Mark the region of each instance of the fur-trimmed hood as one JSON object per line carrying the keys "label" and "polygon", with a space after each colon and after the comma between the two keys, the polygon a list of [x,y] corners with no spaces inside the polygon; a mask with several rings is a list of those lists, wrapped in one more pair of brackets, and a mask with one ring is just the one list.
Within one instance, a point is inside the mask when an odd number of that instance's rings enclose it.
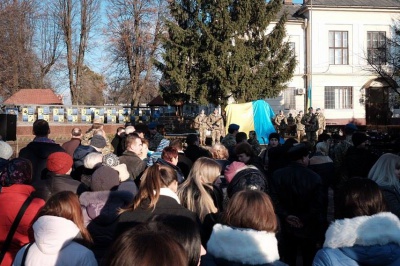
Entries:
{"label": "fur-trimmed hood", "polygon": [[400,246],[400,221],[398,217],[388,211],[370,216],[361,216],[350,219],[337,220],[330,225],[326,233],[326,239],[323,247],[332,248],[336,248],[351,247],[355,245],[366,246],[381,245],[385,245],[389,243],[394,243]]}
{"label": "fur-trimmed hood", "polygon": [[272,263],[279,260],[279,256],[277,244],[277,240],[274,233],[263,231],[258,231],[250,229],[234,228],[220,224],[216,224],[213,229],[210,239],[207,244],[207,252],[217,258],[221,258],[230,261],[254,265]]}

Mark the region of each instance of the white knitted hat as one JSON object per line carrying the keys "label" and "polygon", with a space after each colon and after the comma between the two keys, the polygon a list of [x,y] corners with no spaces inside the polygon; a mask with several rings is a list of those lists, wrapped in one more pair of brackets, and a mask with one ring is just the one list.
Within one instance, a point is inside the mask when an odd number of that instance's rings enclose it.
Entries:
{"label": "white knitted hat", "polygon": [[0,141],[0,158],[6,159],[7,160],[12,156],[13,152],[12,147],[7,143],[3,141]]}

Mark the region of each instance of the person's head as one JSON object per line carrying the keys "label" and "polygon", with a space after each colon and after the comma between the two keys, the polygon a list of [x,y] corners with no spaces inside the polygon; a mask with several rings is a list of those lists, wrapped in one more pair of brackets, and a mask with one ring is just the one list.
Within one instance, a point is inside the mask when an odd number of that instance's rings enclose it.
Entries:
{"label": "person's head", "polygon": [[126,150],[135,153],[136,155],[140,155],[142,151],[142,147],[143,147],[141,138],[137,135],[135,134],[131,134],[127,136],[125,146],[126,144]]}
{"label": "person's head", "polygon": [[188,260],[188,266],[197,266],[199,262],[202,247],[201,244],[200,229],[198,224],[188,217],[175,215],[156,215],[152,219],[146,226],[147,229],[154,232],[163,232],[168,234],[172,238],[182,245],[186,252]]}
{"label": "person's head", "polygon": [[357,126],[356,125],[352,123],[349,123],[345,125],[344,131],[345,135],[349,135],[351,136],[354,132],[358,130]]}
{"label": "person's head", "polygon": [[227,194],[230,199],[236,193],[243,190],[256,190],[265,191],[266,188],[265,177],[256,167],[250,166],[245,166],[236,172],[232,179],[229,183],[227,190]]}
{"label": "person's head", "polygon": [[205,114],[205,110],[203,108],[200,112],[200,114],[204,115]]}
{"label": "person's head", "polygon": [[278,225],[273,205],[268,195],[262,191],[252,190],[245,190],[236,193],[230,200],[222,219],[224,224],[234,227],[253,229],[259,231],[276,232]]}
{"label": "person's head", "polygon": [[128,210],[136,209],[143,201],[149,199],[150,201],[147,208],[153,208],[159,199],[160,193],[160,188],[168,188],[175,192],[177,191],[178,181],[177,172],[169,166],[157,164],[157,163],[147,168],[142,175],[138,194],[136,196],[132,205],[126,209],[121,211],[122,212]]}
{"label": "person's head", "polygon": [[134,133],[136,133],[139,137],[143,139],[145,137],[145,133],[143,131],[139,130],[135,130]]}
{"label": "person's head", "polygon": [[0,168],[0,187],[8,187],[15,184],[31,184],[32,180],[32,165],[30,160],[19,157],[20,158],[15,158],[11,160]]}
{"label": "person's head", "polygon": [[118,156],[113,153],[111,153],[104,155],[102,158],[102,164],[107,166],[112,167],[119,165],[120,163]]}
{"label": "person's head", "polygon": [[141,225],[126,231],[118,237],[112,246],[110,251],[106,259],[105,265],[114,266],[134,266],[151,265],[170,266],[168,265],[184,266],[188,266],[188,259],[185,251],[181,244],[180,244],[168,234],[164,232],[157,232],[149,230],[144,230]]}
{"label": "person's head", "polygon": [[45,120],[41,119],[37,119],[33,124],[33,134],[37,137],[46,137],[50,134],[50,130],[49,123]]}
{"label": "person's head", "polygon": [[149,149],[148,146],[149,148],[149,140],[145,138],[141,138],[142,144],[142,152],[146,152],[147,153]]}
{"label": "person's head", "polygon": [[280,137],[278,133],[270,133],[268,137],[269,145],[271,147],[277,147],[279,144]]}
{"label": "person's head", "polygon": [[157,124],[156,130],[158,130],[156,131],[162,135],[165,135],[166,132],[165,127],[163,124]]}
{"label": "person's head", "polygon": [[13,154],[13,150],[11,146],[7,143],[1,140],[0,141],[0,158],[7,160],[9,160]]}
{"label": "person's head", "polygon": [[198,185],[203,184],[213,184],[216,180],[220,174],[221,170],[221,166],[214,160],[210,158],[205,157],[201,157],[195,161],[192,167],[187,179],[194,179]]}
{"label": "person's head", "polygon": [[125,134],[127,135],[132,133],[135,132],[135,127],[131,125],[126,127],[125,128]]}
{"label": "person's head", "polygon": [[123,127],[118,127],[116,133],[118,136],[122,136],[125,132],[125,128]]}
{"label": "person's head", "polygon": [[249,131],[249,139],[257,139],[257,135],[255,131],[253,130],[251,131]]}
{"label": "person's head", "polygon": [[237,156],[238,160],[246,164],[250,161],[251,158],[255,156],[254,151],[252,148],[252,146],[247,142],[244,142],[237,144],[235,148],[235,152]]}
{"label": "person's head", "polygon": [[240,126],[236,124],[232,123],[234,124],[230,124],[228,128],[228,133],[233,134],[237,133],[239,130]]}
{"label": "person's head", "polygon": [[94,134],[90,141],[90,146],[94,147],[98,152],[102,151],[105,146],[106,148],[107,143],[105,138],[102,135]]}
{"label": "person's head", "polygon": [[350,179],[344,183],[338,194],[338,202],[336,215],[336,219],[352,218],[360,216],[370,216],[378,213],[387,211],[387,207],[379,186],[372,180],[365,178],[359,178],[355,177]]}
{"label": "person's head", "polygon": [[153,122],[150,122],[148,125],[148,129],[151,134],[155,134],[157,131],[157,123]]}
{"label": "person's head", "polygon": [[103,156],[101,153],[97,152],[92,152],[88,154],[84,157],[83,164],[84,162],[84,167],[88,169],[94,169],[96,165],[102,163],[103,157]]}
{"label": "person's head", "polygon": [[323,155],[327,156],[329,152],[329,146],[327,142],[318,142],[315,147],[317,153],[321,153]]}
{"label": "person's head", "polygon": [[316,109],[316,114],[319,114],[321,111],[321,109],[319,108]]}
{"label": "person's head", "polygon": [[368,143],[369,139],[367,135],[363,132],[354,132],[352,136],[352,141],[354,145],[354,147],[359,148],[366,148],[366,146]]}
{"label": "person's head", "polygon": [[218,108],[215,108],[213,112],[216,116],[217,114],[218,116],[219,112]]}
{"label": "person's head", "polygon": [[242,162],[238,161],[234,161],[225,168],[224,174],[225,180],[228,182],[226,183],[230,183],[232,179],[233,179],[237,172],[241,170],[247,166]]}
{"label": "person's head", "polygon": [[174,165],[177,165],[178,161],[178,152],[176,148],[169,146],[168,146],[163,149],[161,156],[162,159]]}
{"label": "person's head", "polygon": [[183,144],[181,140],[179,139],[175,139],[170,142],[170,146],[175,148],[179,151],[178,152],[183,150]]}
{"label": "person's head", "polygon": [[98,129],[103,128],[103,126],[104,124],[102,119],[98,118],[94,118],[93,121],[92,125],[92,129]]}
{"label": "person's head", "polygon": [[313,107],[309,107],[308,110],[308,111],[311,115],[314,111]]}
{"label": "person's head", "polygon": [[68,153],[64,152],[54,152],[49,155],[47,159],[46,166],[47,169],[55,174],[62,175],[67,175],[71,173],[73,163],[73,159],[72,158]]}
{"label": "person's head", "polygon": [[188,134],[186,138],[186,141],[187,145],[197,145],[199,144],[199,140],[198,135],[194,134]]}
{"label": "person's head", "polygon": [[103,165],[96,169],[93,173],[91,177],[91,183],[90,185],[91,191],[112,191],[117,190],[120,183],[120,181],[119,172],[113,168],[107,165]]}
{"label": "person's head", "polygon": [[246,142],[247,140],[247,134],[244,132],[238,132],[235,137],[237,145],[238,144],[242,142]]}
{"label": "person's head", "polygon": [[80,128],[76,127],[71,130],[71,134],[72,138],[81,138],[82,136],[82,130]]}
{"label": "person's head", "polygon": [[298,114],[299,116],[303,116],[303,111],[299,111]]}
{"label": "person's head", "polygon": [[292,113],[289,113],[289,117],[292,118],[293,114],[292,116]]}
{"label": "person's head", "polygon": [[38,218],[45,215],[61,217],[69,220],[76,224],[79,229],[82,236],[86,244],[93,242],[89,233],[84,224],[84,222],[80,203],[77,195],[70,191],[63,191],[52,195],[47,201],[43,207],[38,213]]}
{"label": "person's head", "polygon": [[368,178],[376,182],[380,186],[393,186],[400,189],[400,156],[391,153],[387,153],[380,156],[380,157],[373,166],[369,172]]}
{"label": "person's head", "polygon": [[279,115],[283,115],[283,111],[281,110],[279,110]]}
{"label": "person's head", "polygon": [[220,143],[217,143],[212,146],[211,153],[213,158],[215,159],[219,159],[226,160],[229,158],[229,154],[228,150],[224,145]]}
{"label": "person's head", "polygon": [[287,153],[289,160],[301,163],[305,165],[308,165],[309,163],[309,156],[310,148],[304,143],[300,143],[290,148]]}

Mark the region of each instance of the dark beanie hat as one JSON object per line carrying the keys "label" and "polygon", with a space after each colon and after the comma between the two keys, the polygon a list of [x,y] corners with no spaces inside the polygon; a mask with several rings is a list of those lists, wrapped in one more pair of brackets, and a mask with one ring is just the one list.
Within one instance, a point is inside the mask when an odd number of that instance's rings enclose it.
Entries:
{"label": "dark beanie hat", "polygon": [[228,197],[230,198],[237,192],[248,189],[252,190],[256,190],[265,191],[266,189],[265,177],[264,176],[258,169],[250,168],[245,168],[245,169],[238,171],[233,178],[229,184],[227,190]]}
{"label": "dark beanie hat", "polygon": [[354,147],[356,147],[363,143],[364,142],[368,140],[368,136],[365,133],[361,132],[355,132],[352,136],[352,141],[354,145]]}
{"label": "dark beanie hat", "polygon": [[100,135],[94,135],[91,139],[90,144],[91,146],[102,149],[103,148],[107,145],[106,141],[104,137]]}
{"label": "dark beanie hat", "polygon": [[72,157],[68,154],[65,152],[56,152],[51,154],[50,154],[48,158],[47,159],[46,168],[50,171],[56,174],[65,174],[72,168],[73,162]]}
{"label": "dark beanie hat", "polygon": [[288,157],[291,161],[296,161],[308,155],[310,151],[309,147],[307,147],[307,145],[303,143],[300,143],[290,148],[287,153]]}
{"label": "dark beanie hat", "polygon": [[7,163],[2,166],[0,170],[0,186],[5,187],[10,186],[14,184],[30,184],[32,180],[32,167],[31,163],[28,159],[20,158],[14,158]]}
{"label": "dark beanie hat", "polygon": [[271,133],[268,138],[269,141],[273,138],[280,140],[280,137],[278,133]]}
{"label": "dark beanie hat", "polygon": [[120,182],[119,181],[119,172],[108,166],[104,165],[96,169],[92,175],[91,186],[91,190],[94,191],[107,191],[112,190],[117,188]]}

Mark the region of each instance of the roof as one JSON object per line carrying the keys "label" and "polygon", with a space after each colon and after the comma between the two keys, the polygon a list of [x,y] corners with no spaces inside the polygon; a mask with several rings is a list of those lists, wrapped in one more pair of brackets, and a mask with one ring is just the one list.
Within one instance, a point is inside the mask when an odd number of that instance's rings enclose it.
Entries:
{"label": "roof", "polygon": [[162,97],[159,94],[157,97],[150,101],[147,105],[148,106],[167,106],[167,105],[164,101]]}
{"label": "roof", "polygon": [[325,6],[334,7],[352,7],[373,8],[383,8],[400,7],[400,1],[398,0],[307,0],[305,4],[310,5],[316,6],[320,6],[327,7]]}
{"label": "roof", "polygon": [[4,104],[8,104],[19,105],[28,104],[41,105],[39,104],[46,105],[62,105],[62,99],[53,92],[53,90],[49,89],[21,89],[10,97],[5,101],[4,100]]}

